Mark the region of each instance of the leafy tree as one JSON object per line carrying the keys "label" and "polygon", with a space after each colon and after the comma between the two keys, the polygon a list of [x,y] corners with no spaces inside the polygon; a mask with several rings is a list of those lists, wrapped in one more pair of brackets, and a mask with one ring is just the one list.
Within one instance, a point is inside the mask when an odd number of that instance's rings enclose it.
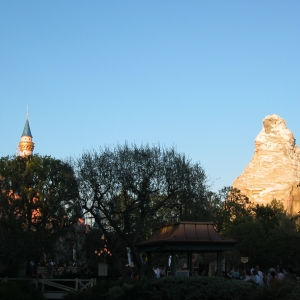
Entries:
{"label": "leafy tree", "polygon": [[274,199],[270,204],[265,205],[261,205],[257,204],[252,207],[252,210],[255,216],[255,221],[260,221],[263,225],[265,229],[266,233],[267,232],[272,229],[276,226],[279,225],[280,220],[282,220],[287,216],[282,203]]}
{"label": "leafy tree", "polygon": [[214,206],[213,213],[214,220],[218,230],[224,235],[235,239],[238,243],[236,247],[240,256],[248,256],[250,265],[258,264],[263,268],[268,268],[282,262],[285,266],[297,264],[294,262],[300,261],[299,251],[300,239],[298,228],[299,215],[292,216],[287,214],[281,202],[274,199],[270,204],[264,205],[254,204],[249,202],[248,198],[241,194],[238,190],[230,188],[223,188],[217,196],[218,203]]}
{"label": "leafy tree", "polygon": [[251,265],[258,264],[264,267],[267,256],[266,250],[266,241],[268,237],[263,225],[261,222],[257,222],[251,218],[242,217],[238,217],[229,224],[227,226],[222,232],[225,236],[230,237],[235,239],[238,243],[236,247],[239,252],[240,256],[245,256],[249,258],[249,264]]}
{"label": "leafy tree", "polygon": [[[206,207],[206,179],[205,172],[199,164],[194,164],[183,155],[178,153],[173,149],[163,149],[158,146],[131,146],[118,146],[112,150],[108,148],[102,149],[98,152],[94,151],[85,153],[76,161],[76,170],[78,178],[81,204],[84,210],[93,216],[104,234],[114,258],[116,266],[123,276],[127,277],[120,257],[124,257],[126,247],[130,248],[134,257],[136,265],[141,272],[142,264],[137,254],[134,250],[137,243],[147,238],[153,228],[166,223],[183,219],[196,218],[200,215],[205,215]],[[197,203],[198,214],[191,217],[193,203]]]}
{"label": "leafy tree", "polygon": [[[267,260],[270,266],[274,266],[280,264],[286,267],[290,267],[291,266],[298,269],[298,264],[300,261],[300,255],[299,251],[300,243],[300,235],[298,230],[297,223],[299,216],[286,214],[283,208],[282,204],[277,201],[273,201],[271,204],[275,209],[278,208],[277,213],[271,220],[272,223],[268,227],[268,235],[266,240],[266,244],[265,251],[268,255]],[[267,224],[271,223],[267,220]]]}
{"label": "leafy tree", "polygon": [[55,234],[66,225],[68,211],[68,207],[76,198],[78,193],[77,184],[72,167],[68,163],[46,156],[35,155],[26,157],[4,157],[0,158],[0,245],[0,273],[13,264],[28,258],[31,255],[36,255],[41,253],[52,244]]}
{"label": "leafy tree", "polygon": [[230,187],[225,187],[212,197],[213,203],[212,201],[213,206],[211,207],[212,215],[212,220],[214,221],[217,231],[221,232],[237,218],[244,217],[249,217],[251,213],[251,204],[249,201],[248,197],[240,193],[238,189]]}

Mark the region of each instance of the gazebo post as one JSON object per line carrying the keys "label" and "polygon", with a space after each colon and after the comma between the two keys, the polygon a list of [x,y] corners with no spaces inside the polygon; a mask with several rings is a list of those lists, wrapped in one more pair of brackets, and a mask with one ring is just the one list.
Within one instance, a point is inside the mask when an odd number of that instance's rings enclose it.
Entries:
{"label": "gazebo post", "polygon": [[218,277],[222,277],[223,268],[222,259],[222,251],[218,251],[217,254],[217,275]]}
{"label": "gazebo post", "polygon": [[166,266],[165,264],[166,270],[166,277],[167,275],[169,264],[169,255],[170,257],[169,253],[166,257],[166,262],[165,260]]}
{"label": "gazebo post", "polygon": [[171,266],[172,276],[176,276],[176,258],[175,251],[172,251],[171,256],[172,254],[171,262]]}
{"label": "gazebo post", "polygon": [[188,266],[189,272],[190,272],[194,271],[192,269],[192,252],[189,251],[187,254]]}
{"label": "gazebo post", "polygon": [[149,250],[147,253],[147,278],[150,279],[154,276],[151,275],[153,274],[152,269],[152,262],[151,253]]}

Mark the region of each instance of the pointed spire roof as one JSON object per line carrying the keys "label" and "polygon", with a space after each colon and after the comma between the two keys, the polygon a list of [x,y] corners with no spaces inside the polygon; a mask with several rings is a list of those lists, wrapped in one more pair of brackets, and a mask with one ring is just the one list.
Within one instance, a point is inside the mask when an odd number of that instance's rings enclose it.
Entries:
{"label": "pointed spire roof", "polygon": [[25,125],[22,135],[23,136],[27,136],[32,137],[31,130],[30,131],[29,121],[27,117]]}

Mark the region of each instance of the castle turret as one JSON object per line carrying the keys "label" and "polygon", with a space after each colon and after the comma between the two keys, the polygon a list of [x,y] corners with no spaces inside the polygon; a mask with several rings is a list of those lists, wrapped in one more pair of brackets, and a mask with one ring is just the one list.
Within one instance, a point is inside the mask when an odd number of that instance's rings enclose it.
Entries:
{"label": "castle turret", "polygon": [[34,147],[34,143],[32,141],[32,136],[29,124],[28,115],[28,113],[27,113],[25,126],[22,134],[21,139],[19,143],[20,156],[23,156],[21,157],[32,155]]}

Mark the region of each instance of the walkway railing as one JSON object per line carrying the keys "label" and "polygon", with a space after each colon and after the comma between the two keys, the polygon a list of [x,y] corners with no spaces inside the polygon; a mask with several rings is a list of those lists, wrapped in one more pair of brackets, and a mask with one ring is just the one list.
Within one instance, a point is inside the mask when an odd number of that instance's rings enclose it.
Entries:
{"label": "walkway railing", "polygon": [[[43,293],[45,298],[60,299],[69,292],[79,290],[84,290],[91,287],[96,284],[96,278],[88,279],[83,279],[79,278],[73,279],[42,279],[36,278],[38,279],[28,278],[10,278],[4,277],[6,278],[0,278],[0,282],[15,281],[28,281],[35,285],[37,290],[41,290]],[[55,291],[51,291],[48,287],[51,287],[56,289]],[[75,284],[72,286],[72,281]],[[67,285],[66,283],[71,283],[71,284]],[[41,289],[39,288],[41,285]]]}

